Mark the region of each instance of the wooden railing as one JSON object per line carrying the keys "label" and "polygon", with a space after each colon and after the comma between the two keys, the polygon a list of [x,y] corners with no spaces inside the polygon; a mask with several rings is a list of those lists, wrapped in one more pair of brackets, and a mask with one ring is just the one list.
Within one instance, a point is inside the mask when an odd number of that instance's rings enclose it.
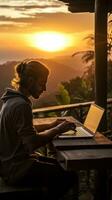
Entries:
{"label": "wooden railing", "polygon": [[46,107],[41,108],[33,109],[33,113],[34,117],[49,117],[54,115],[59,116],[72,115],[76,117],[81,121],[82,121],[84,116],[85,110],[86,109],[88,109],[90,105],[92,102],[92,101],[90,102],[81,103],[69,104],[65,105],[61,105]]}
{"label": "wooden railing", "polygon": [[[46,107],[34,109],[33,108],[33,112],[34,118],[39,117],[43,117],[60,116],[71,115],[78,119],[79,121],[83,122],[87,113],[88,110],[91,103],[94,103],[94,101],[89,101],[91,102],[78,103],[65,105],[61,105]],[[108,98],[107,101],[107,115],[108,123],[107,125],[109,130],[112,129],[112,98]]]}

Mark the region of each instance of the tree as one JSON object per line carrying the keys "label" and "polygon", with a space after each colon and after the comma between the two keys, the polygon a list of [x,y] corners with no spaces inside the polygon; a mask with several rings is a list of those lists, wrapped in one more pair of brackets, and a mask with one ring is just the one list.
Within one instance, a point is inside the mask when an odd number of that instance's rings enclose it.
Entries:
{"label": "tree", "polygon": [[[95,70],[94,59],[95,59],[94,55],[94,38],[93,34],[91,34],[84,38],[87,42],[89,50],[75,52],[72,56],[76,56],[78,54],[82,54],[82,60],[86,65],[85,71],[82,77],[85,81],[89,88],[92,94],[90,96],[92,97],[95,92],[94,87],[95,89],[94,78],[94,74]],[[108,24],[109,24],[107,39],[107,44],[108,60],[108,78],[107,76],[108,82],[108,87],[107,85],[108,93],[108,97],[110,97],[112,93],[112,85],[111,87],[112,79],[112,48],[112,26],[111,28],[112,22],[112,16],[110,13],[109,16]]]}
{"label": "tree", "polygon": [[92,100],[90,88],[87,86],[89,86],[85,80],[86,79],[84,79],[81,77],[77,77],[73,79],[72,79],[67,82],[62,82],[62,83],[66,89],[69,93],[71,99],[70,103],[77,103],[86,101],[91,100]]}
{"label": "tree", "polygon": [[65,89],[64,85],[60,84],[59,84],[58,88],[59,88],[58,94],[56,96],[57,101],[58,105],[63,105],[61,104],[65,105],[63,104],[69,104],[70,103],[70,99],[69,92]]}

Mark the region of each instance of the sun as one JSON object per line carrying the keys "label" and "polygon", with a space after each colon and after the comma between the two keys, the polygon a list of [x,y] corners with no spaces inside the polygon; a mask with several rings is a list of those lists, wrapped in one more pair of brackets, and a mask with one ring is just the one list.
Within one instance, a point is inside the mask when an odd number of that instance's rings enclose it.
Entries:
{"label": "sun", "polygon": [[50,52],[60,51],[70,46],[70,38],[67,34],[56,32],[52,32],[48,31],[50,32],[40,32],[33,35],[31,40],[32,46],[33,46],[39,49]]}

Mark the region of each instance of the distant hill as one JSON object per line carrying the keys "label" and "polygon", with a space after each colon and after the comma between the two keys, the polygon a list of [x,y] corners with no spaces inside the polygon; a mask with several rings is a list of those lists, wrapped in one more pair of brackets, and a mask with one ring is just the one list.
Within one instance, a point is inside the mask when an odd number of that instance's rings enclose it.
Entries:
{"label": "distant hill", "polygon": [[0,65],[0,97],[3,93],[5,88],[10,86],[10,83],[13,77],[14,73],[14,67],[12,67],[18,63],[15,61],[10,61],[12,62],[7,62],[3,64]]}
{"label": "distant hill", "polygon": [[[71,79],[76,77],[78,75],[82,75],[82,71],[80,70],[84,67],[80,65],[79,66],[77,61],[75,64],[75,60],[71,58],[64,56],[66,57],[58,57],[50,59],[44,59],[42,58],[37,60],[39,60],[46,64],[50,70],[50,73],[47,84],[47,91],[41,95],[40,100],[44,101],[43,100],[43,96],[45,98],[49,97],[49,99],[46,99],[50,101],[50,96],[52,100],[55,99],[55,94],[58,88],[58,84],[63,81],[67,81]],[[3,93],[5,88],[10,86],[10,83],[14,75],[14,66],[19,62],[17,61],[9,61],[5,63],[0,65],[0,97]],[[74,61],[69,61],[72,60]]]}
{"label": "distant hill", "polygon": [[59,82],[60,83],[62,81],[67,81],[71,79],[76,77],[76,76],[80,74],[78,73],[77,72],[77,68],[76,71],[74,67],[73,69],[72,67],[68,65],[63,62],[61,62],[57,61],[56,57],[55,59],[40,59],[41,61],[47,65],[51,72],[48,80],[48,90],[52,91],[53,89],[53,91],[57,89],[56,88]]}
{"label": "distant hill", "polygon": [[85,69],[85,64],[82,62],[81,55],[77,55],[73,57],[70,55],[68,56],[58,56],[53,58],[53,61],[55,61],[61,64],[63,64],[69,66],[69,68],[72,68],[74,70],[75,74],[75,76],[81,76],[83,73]]}

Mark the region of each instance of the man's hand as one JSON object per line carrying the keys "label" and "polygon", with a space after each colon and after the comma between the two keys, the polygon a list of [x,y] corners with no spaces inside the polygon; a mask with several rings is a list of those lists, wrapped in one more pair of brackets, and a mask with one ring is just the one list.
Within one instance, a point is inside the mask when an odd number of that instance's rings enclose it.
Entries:
{"label": "man's hand", "polygon": [[76,127],[75,123],[65,120],[64,121],[57,125],[56,127],[59,131],[59,133],[62,133],[70,130],[74,130],[74,132]]}

